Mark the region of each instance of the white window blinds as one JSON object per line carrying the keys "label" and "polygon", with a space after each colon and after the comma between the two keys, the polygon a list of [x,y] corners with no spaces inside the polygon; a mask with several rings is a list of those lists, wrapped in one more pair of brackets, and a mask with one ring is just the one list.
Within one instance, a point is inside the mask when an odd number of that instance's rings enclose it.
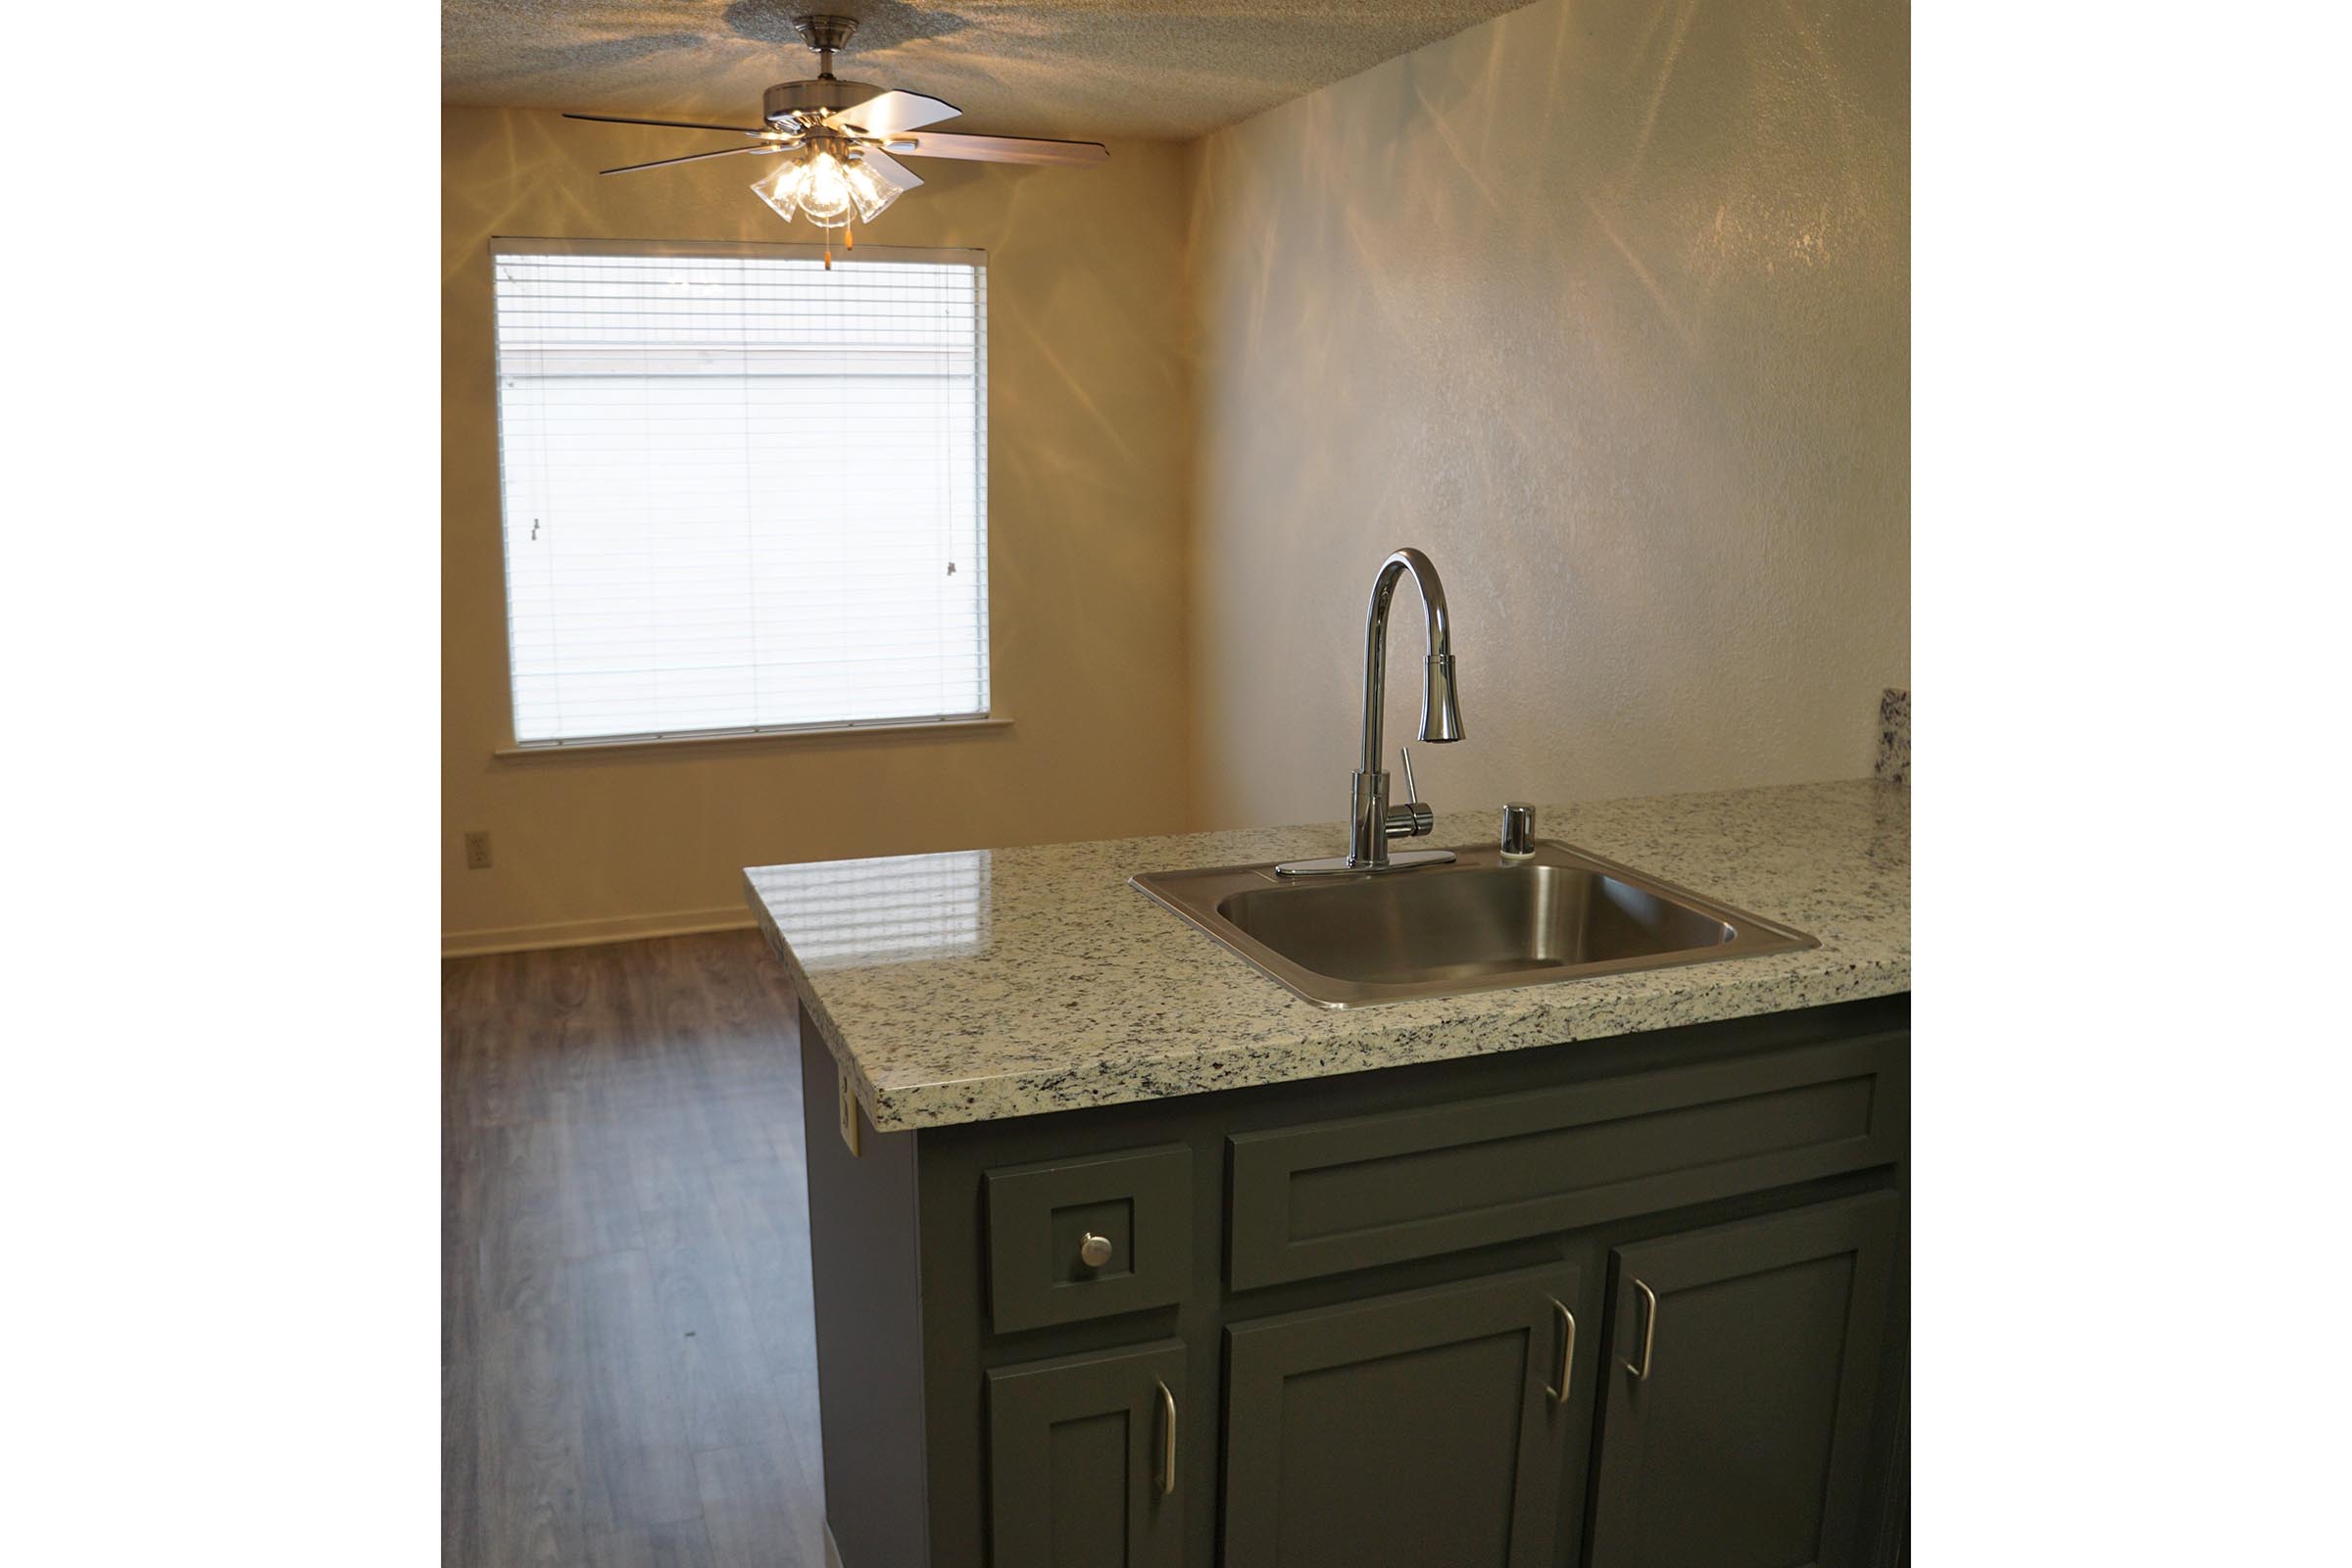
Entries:
{"label": "white window blinds", "polygon": [[796,246],[657,247],[495,241],[497,369],[514,736],[523,745],[985,716],[989,710],[986,545],[985,271],[977,253],[858,253],[831,267]]}

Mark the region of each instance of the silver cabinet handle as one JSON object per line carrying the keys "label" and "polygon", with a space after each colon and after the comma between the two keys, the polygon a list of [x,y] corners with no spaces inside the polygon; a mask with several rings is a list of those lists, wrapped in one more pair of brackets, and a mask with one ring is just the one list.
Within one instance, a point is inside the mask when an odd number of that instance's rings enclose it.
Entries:
{"label": "silver cabinet handle", "polygon": [[1639,1366],[1630,1361],[1623,1363],[1638,1381],[1645,1381],[1649,1375],[1658,1308],[1657,1297],[1651,1289],[1638,1277],[1633,1280],[1634,1288],[1646,1299],[1647,1309],[1642,1341],[1641,1360]]}
{"label": "silver cabinet handle", "polygon": [[1555,1298],[1550,1303],[1561,1320],[1563,1335],[1556,1386],[1547,1385],[1545,1392],[1558,1404],[1565,1404],[1568,1400],[1577,1328],[1572,1311]]}
{"label": "silver cabinet handle", "polygon": [[1156,1387],[1161,1408],[1163,1435],[1158,1490],[1162,1495],[1172,1494],[1176,1485],[1177,1465],[1177,1418],[1175,1398],[1164,1382],[1156,1382]]}
{"label": "silver cabinet handle", "polygon": [[1081,1263],[1090,1268],[1099,1268],[1109,1261],[1113,1250],[1113,1245],[1106,1237],[1089,1232],[1083,1235],[1079,1250]]}

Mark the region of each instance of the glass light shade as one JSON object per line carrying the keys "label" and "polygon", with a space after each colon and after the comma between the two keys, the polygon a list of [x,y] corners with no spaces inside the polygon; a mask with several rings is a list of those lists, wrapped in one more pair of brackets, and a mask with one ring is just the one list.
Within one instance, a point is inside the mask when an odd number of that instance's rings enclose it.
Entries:
{"label": "glass light shade", "polygon": [[828,148],[818,147],[784,163],[751,189],[789,221],[798,215],[824,228],[846,227],[854,211],[859,220],[870,220],[903,193],[900,186],[860,161],[846,160]]}
{"label": "glass light shade", "polygon": [[861,221],[869,221],[898,198],[904,188],[866,162],[861,160],[851,165],[845,177]]}

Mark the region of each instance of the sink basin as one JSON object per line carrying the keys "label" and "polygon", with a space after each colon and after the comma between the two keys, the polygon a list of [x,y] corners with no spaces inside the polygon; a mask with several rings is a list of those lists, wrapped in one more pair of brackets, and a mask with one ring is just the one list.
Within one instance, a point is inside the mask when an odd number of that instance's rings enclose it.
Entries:
{"label": "sink basin", "polygon": [[1272,863],[1137,875],[1130,882],[1309,1002],[1336,1008],[1572,980],[1591,976],[1788,952],[1819,946],[1813,938],[1547,839],[1524,861],[1505,863],[1494,846],[1457,848],[1453,865],[1294,880],[1275,876]]}

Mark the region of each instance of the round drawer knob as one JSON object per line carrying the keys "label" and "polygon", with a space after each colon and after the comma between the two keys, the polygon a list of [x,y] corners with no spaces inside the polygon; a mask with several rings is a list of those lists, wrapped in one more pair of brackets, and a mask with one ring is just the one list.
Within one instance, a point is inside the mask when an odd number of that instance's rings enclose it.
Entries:
{"label": "round drawer knob", "polygon": [[1107,1238],[1089,1232],[1082,1237],[1079,1251],[1081,1261],[1089,1268],[1099,1268],[1109,1260],[1113,1251],[1112,1244]]}

